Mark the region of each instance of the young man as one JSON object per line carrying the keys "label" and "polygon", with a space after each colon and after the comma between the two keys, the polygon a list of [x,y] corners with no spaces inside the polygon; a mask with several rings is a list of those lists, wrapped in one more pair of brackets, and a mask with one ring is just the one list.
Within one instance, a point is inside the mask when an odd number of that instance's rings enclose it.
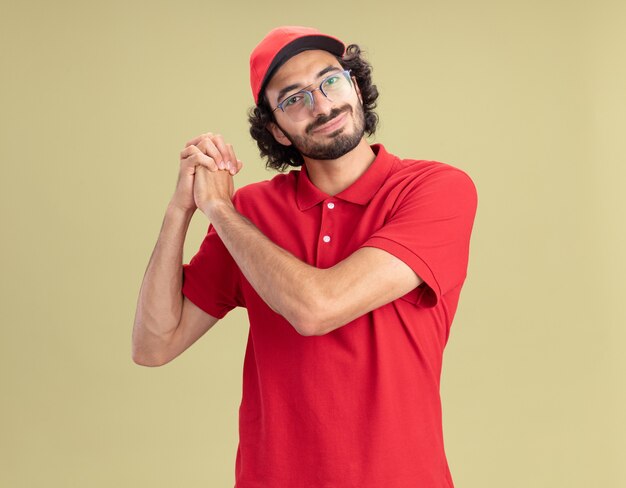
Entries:
{"label": "young man", "polygon": [[[374,133],[377,119],[373,111],[378,94],[371,82],[370,69],[356,45],[346,47],[340,40],[305,27],[281,27],[270,32],[253,51],[250,61],[251,86],[256,105],[250,116],[251,132],[269,166],[279,169],[295,165],[302,168],[234,191],[232,177],[242,167],[231,146],[210,132],[191,140],[181,154],[180,176],[141,288],[133,333],[133,359],[139,364],[155,366],[171,361],[236,306],[246,307],[251,324],[244,365],[243,396],[239,414],[240,439],[236,462],[236,488],[354,487],[363,488],[453,487],[444,451],[439,386],[442,356],[467,270],[470,236],[477,204],[475,186],[464,172],[441,162],[399,159],[379,144],[369,145],[363,135]],[[182,265],[183,244],[190,219],[198,207],[212,224],[199,250],[188,264]]]}

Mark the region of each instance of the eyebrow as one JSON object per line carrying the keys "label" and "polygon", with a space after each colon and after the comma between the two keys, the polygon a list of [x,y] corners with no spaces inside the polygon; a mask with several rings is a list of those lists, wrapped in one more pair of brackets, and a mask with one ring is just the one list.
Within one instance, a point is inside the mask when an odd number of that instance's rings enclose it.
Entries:
{"label": "eyebrow", "polygon": [[[298,83],[294,83],[296,84],[289,85],[285,87],[280,90],[277,96],[277,104],[285,95],[293,90],[301,88],[303,85]],[[334,71],[340,71],[343,69],[334,65],[329,65],[316,74],[316,78],[320,77],[327,73]]]}

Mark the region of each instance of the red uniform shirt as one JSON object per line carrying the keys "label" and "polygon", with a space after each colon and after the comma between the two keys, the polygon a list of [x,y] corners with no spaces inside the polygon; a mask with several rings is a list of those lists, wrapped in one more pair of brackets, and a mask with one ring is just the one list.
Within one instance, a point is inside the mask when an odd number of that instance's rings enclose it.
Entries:
{"label": "red uniform shirt", "polygon": [[471,179],[461,170],[437,161],[400,160],[378,144],[371,146],[378,156],[364,174],[351,186],[333,197],[324,193],[310,182],[305,167],[238,189],[233,199],[235,207],[272,241],[308,264],[321,268],[330,268],[362,246],[378,247],[400,258],[425,281],[406,295],[322,336],[302,336],[281,316],[272,311],[249,284],[211,226],[197,254],[184,267],[183,294],[208,313],[220,319],[235,306],[247,307],[250,325],[243,375],[243,393],[239,413],[240,438],[236,461],[236,488],[447,488],[453,486],[444,450],[439,389],[442,356],[466,274],[470,236],[477,204],[476,191]]}

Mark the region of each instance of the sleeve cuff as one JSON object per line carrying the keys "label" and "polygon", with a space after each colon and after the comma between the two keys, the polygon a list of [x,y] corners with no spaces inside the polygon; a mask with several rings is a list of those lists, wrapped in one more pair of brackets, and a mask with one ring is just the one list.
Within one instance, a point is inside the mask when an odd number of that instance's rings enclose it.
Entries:
{"label": "sleeve cuff", "polygon": [[219,307],[209,304],[204,303],[200,294],[195,287],[192,286],[190,281],[186,279],[185,275],[187,264],[183,264],[183,280],[182,293],[192,302],[201,309],[210,315],[218,319],[221,319],[229,312],[230,308]]}
{"label": "sleeve cuff", "polygon": [[431,270],[423,260],[409,249],[401,244],[387,238],[378,236],[374,236],[367,240],[362,247],[373,247],[381,249],[388,252],[404,262],[419,276],[423,283],[402,297],[400,297],[416,305],[427,308],[435,306],[439,301],[441,294],[440,287]]}

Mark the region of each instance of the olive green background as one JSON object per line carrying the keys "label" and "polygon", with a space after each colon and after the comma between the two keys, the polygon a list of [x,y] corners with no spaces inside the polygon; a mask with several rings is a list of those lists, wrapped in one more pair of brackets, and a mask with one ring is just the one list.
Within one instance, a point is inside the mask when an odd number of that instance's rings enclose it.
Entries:
{"label": "olive green background", "polygon": [[[159,368],[140,367],[131,360],[131,332],[139,287],[176,182],[180,153],[186,141],[206,131],[221,132],[246,165],[235,181],[237,187],[269,177],[248,134],[247,109],[252,105],[247,67],[249,53],[266,32],[280,24],[310,25],[362,46],[374,67],[374,79],[380,89],[378,142],[402,157],[440,160],[468,171],[478,188],[479,206],[472,240],[469,272],[444,358],[442,389],[446,451],[457,488],[626,487],[625,312],[624,308],[625,238],[626,10],[624,2],[515,1],[359,2],[121,2],[2,2],[0,17],[1,60],[0,121],[1,192],[0,487],[233,487],[237,420],[247,325],[245,311],[235,310],[175,361]],[[195,253],[209,224],[200,211],[194,217],[185,245],[185,263]]]}

